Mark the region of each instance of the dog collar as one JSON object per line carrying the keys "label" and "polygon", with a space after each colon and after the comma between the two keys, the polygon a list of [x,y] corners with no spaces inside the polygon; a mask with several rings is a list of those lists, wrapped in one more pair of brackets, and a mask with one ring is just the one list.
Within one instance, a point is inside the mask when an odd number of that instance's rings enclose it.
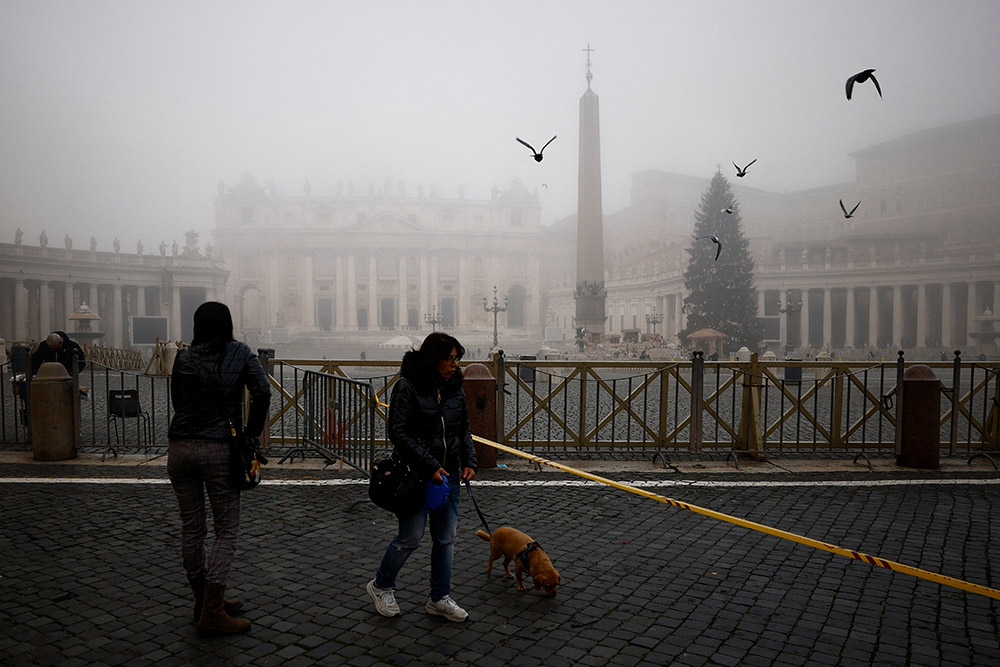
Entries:
{"label": "dog collar", "polygon": [[533,551],[541,548],[538,542],[533,541],[528,544],[525,549],[516,555],[516,559],[521,561],[527,567],[527,556]]}

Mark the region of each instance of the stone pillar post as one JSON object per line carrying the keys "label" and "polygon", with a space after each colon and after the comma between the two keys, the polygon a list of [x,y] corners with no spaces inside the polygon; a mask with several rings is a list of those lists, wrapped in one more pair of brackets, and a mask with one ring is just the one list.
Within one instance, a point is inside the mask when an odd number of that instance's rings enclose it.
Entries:
{"label": "stone pillar post", "polygon": [[40,335],[39,340],[43,337],[47,336],[51,331],[51,304],[49,283],[46,281],[39,282],[39,321]]}
{"label": "stone pillar post", "polygon": [[917,285],[917,337],[916,346],[921,347],[926,346],[927,330],[927,299],[926,286],[922,284]]}
{"label": "stone pillar post", "polygon": [[783,313],[778,312],[780,316],[779,324],[780,330],[779,335],[781,346],[781,354],[783,357],[788,345],[788,314],[787,309],[789,301],[789,296],[787,290],[783,293],[779,292],[780,299],[783,307],[787,310]]}
{"label": "stone pillar post", "polygon": [[397,275],[397,286],[398,290],[397,307],[397,324],[398,328],[402,329],[408,325],[407,312],[407,286],[406,259],[403,254],[398,258]]}
{"label": "stone pillar post", "polygon": [[373,253],[368,256],[368,330],[378,330],[381,323],[379,322],[378,291],[377,258]]}
{"label": "stone pillar post", "polygon": [[39,313],[37,293],[39,289],[36,282],[29,285],[26,281],[25,286],[27,294],[27,328],[28,338],[36,340],[40,340],[49,332],[40,333],[39,328]]}
{"label": "stone pillar post", "polygon": [[72,338],[72,332],[71,321],[67,318],[75,312],[74,305],[74,284],[70,282],[65,282],[63,294],[64,302],[64,310],[62,326],[64,331],[69,332]]}
{"label": "stone pillar post", "polygon": [[[757,294],[757,316],[762,318],[765,314],[765,290],[762,289],[758,289]],[[664,312],[661,309],[660,312]]]}
{"label": "stone pillar post", "polygon": [[1000,317],[1000,281],[998,281],[993,283],[993,304],[992,311],[995,318]]}
{"label": "stone pillar post", "polygon": [[801,293],[802,308],[800,312],[801,332],[801,339],[800,346],[808,348],[810,344],[810,329],[809,325],[810,315],[810,311],[809,292],[808,288],[802,288]]}
{"label": "stone pillar post", "polygon": [[468,324],[468,301],[465,288],[464,287],[467,283],[467,257],[463,254],[459,256],[458,277],[456,301],[457,301],[456,314],[456,326],[464,326]]}
{"label": "stone pillar post", "polygon": [[112,314],[110,319],[112,339],[112,346],[119,349],[123,348],[123,319],[122,296],[122,289],[121,285],[117,283],[113,285],[113,299]]}
{"label": "stone pillar post", "polygon": [[952,337],[953,325],[952,309],[951,305],[952,287],[951,283],[943,283],[942,288],[941,325],[941,343],[943,347],[948,348],[952,347],[953,341]]}
{"label": "stone pillar post", "polygon": [[855,318],[855,287],[849,286],[846,291],[845,335],[845,347],[852,348],[856,346]]}
{"label": "stone pillar post", "polygon": [[272,255],[267,258],[267,267],[266,310],[262,319],[262,326],[265,330],[277,325],[275,314],[280,305],[279,284],[279,276],[280,272],[279,263],[279,257]]}
{"label": "stone pillar post", "polygon": [[869,321],[868,344],[871,347],[878,347],[879,318],[878,297],[878,287],[872,284],[869,288]]}
{"label": "stone pillar post", "polygon": [[357,293],[356,270],[356,257],[352,254],[347,257],[346,267],[347,275],[347,301],[346,305],[347,313],[347,327],[352,330],[358,329],[357,310]]}
{"label": "stone pillar post", "polygon": [[181,319],[180,288],[175,285],[172,289],[170,301],[170,319],[169,328],[171,340],[176,341],[182,339]]}
{"label": "stone pillar post", "polygon": [[824,349],[829,350],[832,340],[832,297],[830,288],[826,287],[823,291],[823,345]]}
{"label": "stone pillar post", "polygon": [[28,339],[27,316],[27,312],[28,298],[27,289],[22,279],[16,279],[13,288],[14,292],[13,296],[14,304],[14,323],[13,330],[15,339],[21,341]]}
{"label": "stone pillar post", "polygon": [[303,302],[303,327],[307,330],[315,330],[316,326],[315,318],[316,308],[314,292],[313,257],[311,253],[306,253],[303,259],[303,280],[302,284]]}
{"label": "stone pillar post", "polygon": [[147,313],[146,308],[146,290],[145,286],[139,285],[136,289],[136,315],[141,316],[146,316]]}
{"label": "stone pillar post", "polygon": [[972,334],[975,330],[975,323],[974,319],[977,315],[977,283],[971,279],[968,285],[967,314],[967,326],[966,345],[971,347],[975,345],[976,341]]}

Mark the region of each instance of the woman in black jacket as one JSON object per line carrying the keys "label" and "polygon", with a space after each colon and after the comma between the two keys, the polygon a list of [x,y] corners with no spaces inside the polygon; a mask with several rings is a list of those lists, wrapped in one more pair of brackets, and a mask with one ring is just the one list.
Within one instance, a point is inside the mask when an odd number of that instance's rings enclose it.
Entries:
{"label": "woman in black jacket", "polygon": [[435,332],[426,337],[419,350],[409,350],[403,357],[401,376],[393,388],[387,424],[387,433],[396,453],[423,479],[448,485],[449,493],[445,503],[432,510],[423,505],[407,516],[398,515],[399,531],[386,550],[374,579],[368,583],[366,589],[380,614],[391,617],[401,613],[393,595],[396,577],[407,559],[419,545],[429,518],[432,539],[430,595],[425,605],[426,612],[458,622],[464,621],[468,615],[450,596],[450,586],[454,543],[456,535],[461,481],[475,478],[477,463],[469,425],[467,405],[458,363],[466,351],[456,338],[441,332]]}
{"label": "woman in black jacket", "polygon": [[[244,389],[250,393],[250,408],[245,433],[257,437],[263,432],[270,396],[268,380],[257,358],[246,344],[234,340],[232,318],[228,307],[221,303],[205,302],[195,311],[193,340],[191,346],[178,352],[172,371],[171,398],[175,412],[169,426],[168,473],[180,507],[183,563],[195,598],[194,621],[204,630],[232,633],[247,631],[249,620],[232,618],[227,614],[243,605],[238,601],[228,601],[224,598],[227,576],[234,556],[239,522],[240,492],[229,483],[230,445],[226,441],[231,425],[241,421]],[[215,539],[211,554],[206,564],[204,541],[207,533],[205,502],[206,491],[212,508]]]}

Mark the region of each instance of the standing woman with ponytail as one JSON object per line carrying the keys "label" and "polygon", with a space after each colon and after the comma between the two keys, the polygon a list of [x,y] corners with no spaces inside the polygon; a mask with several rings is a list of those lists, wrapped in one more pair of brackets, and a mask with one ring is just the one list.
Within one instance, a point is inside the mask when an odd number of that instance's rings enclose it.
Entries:
{"label": "standing woman with ponytail", "polygon": [[[182,525],[182,546],[183,564],[195,598],[194,619],[201,630],[234,633],[247,631],[251,621],[233,618],[228,614],[242,606],[242,602],[224,599],[227,577],[235,553],[240,514],[240,492],[229,483],[230,461],[229,426],[242,419],[244,389],[250,394],[249,418],[244,431],[246,435],[259,436],[263,430],[270,398],[268,380],[257,358],[246,344],[234,339],[231,313],[225,304],[206,301],[195,311],[192,345],[178,352],[172,371],[171,398],[174,414],[169,427],[168,474],[178,500]],[[204,544],[207,532],[205,500],[206,492],[211,505],[215,538],[212,551],[206,563]]]}

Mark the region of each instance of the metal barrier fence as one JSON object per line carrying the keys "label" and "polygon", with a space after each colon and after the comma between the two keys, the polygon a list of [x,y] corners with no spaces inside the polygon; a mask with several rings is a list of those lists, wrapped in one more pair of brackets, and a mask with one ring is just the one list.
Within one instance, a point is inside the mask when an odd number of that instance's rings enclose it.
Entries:
{"label": "metal barrier fence", "polygon": [[[291,424],[295,435],[290,437],[285,432],[284,410],[279,410],[279,433],[274,433],[275,418],[269,419],[270,451],[281,451],[285,454],[278,463],[291,459],[298,455],[305,459],[308,454],[318,455],[329,464],[339,461],[342,470],[345,463],[358,470],[367,471],[375,455],[375,434],[377,398],[372,382],[348,378],[318,371],[301,369],[280,362],[270,368],[272,386],[276,388],[283,404],[295,407],[295,417]],[[283,381],[286,369],[291,369],[294,394],[289,394]],[[276,368],[280,379],[275,381],[273,372]]]}
{"label": "metal barrier fence", "polygon": [[[893,453],[900,447],[896,427],[900,381],[909,361],[839,362],[826,361],[708,362],[700,358],[673,362],[507,361],[500,354],[487,362],[498,381],[498,427],[501,443],[548,457],[582,456],[619,457],[747,453]],[[398,377],[399,362],[346,360],[269,360],[273,392],[268,425],[272,454],[317,456],[364,469],[378,449],[387,449],[384,422],[392,386]],[[79,381],[90,388],[91,404],[84,404],[83,445],[97,451],[149,449],[162,452],[170,417],[169,378],[109,369],[91,363]],[[957,354],[953,361],[925,362],[942,382],[941,443],[950,455],[996,454],[1000,448],[1000,362],[964,362]],[[0,444],[26,447],[29,442],[8,364],[0,368]],[[133,389],[148,423],[149,437],[144,440],[140,418],[115,418],[108,392]],[[350,429],[355,426],[371,434],[367,445]]]}

